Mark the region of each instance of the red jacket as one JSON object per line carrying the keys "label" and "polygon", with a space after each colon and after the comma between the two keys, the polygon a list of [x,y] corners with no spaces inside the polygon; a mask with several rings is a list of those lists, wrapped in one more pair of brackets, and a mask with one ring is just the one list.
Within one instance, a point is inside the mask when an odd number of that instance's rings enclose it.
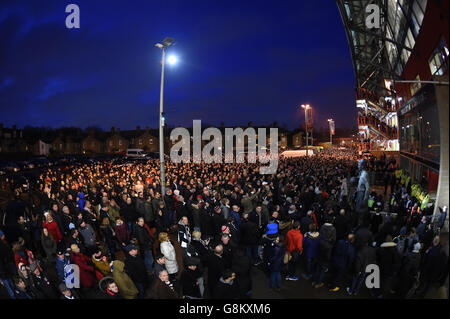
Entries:
{"label": "red jacket", "polygon": [[57,244],[58,243],[63,239],[61,238],[63,238],[57,224],[55,220],[52,220],[52,222],[43,221],[43,227],[48,229],[49,232],[53,237]]}
{"label": "red jacket", "polygon": [[34,255],[33,254],[30,250],[26,249],[24,250],[28,257],[28,260],[24,259],[19,253],[15,253],[14,256],[16,267],[19,268],[19,264],[28,265],[29,265],[35,261]]}
{"label": "red jacket", "polygon": [[91,288],[95,283],[95,275],[94,268],[88,264],[89,258],[81,253],[73,253],[72,251],[71,256],[72,262],[79,266],[80,272],[80,282],[82,287],[85,288]]}
{"label": "red jacket", "polygon": [[290,230],[289,230],[286,236],[286,249],[290,254],[293,250],[297,250],[298,252],[302,252],[303,249],[302,244],[303,240],[303,236],[300,231],[299,229],[292,229]]}

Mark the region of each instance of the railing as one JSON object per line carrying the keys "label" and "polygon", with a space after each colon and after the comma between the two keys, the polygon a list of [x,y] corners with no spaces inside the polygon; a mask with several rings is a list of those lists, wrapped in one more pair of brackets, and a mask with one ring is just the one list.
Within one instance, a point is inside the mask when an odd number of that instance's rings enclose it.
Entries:
{"label": "railing", "polygon": [[358,115],[358,124],[361,126],[367,126],[373,129],[382,135],[390,139],[397,138],[397,128],[388,126],[386,123],[379,121],[376,117],[372,116],[369,115],[365,116]]}

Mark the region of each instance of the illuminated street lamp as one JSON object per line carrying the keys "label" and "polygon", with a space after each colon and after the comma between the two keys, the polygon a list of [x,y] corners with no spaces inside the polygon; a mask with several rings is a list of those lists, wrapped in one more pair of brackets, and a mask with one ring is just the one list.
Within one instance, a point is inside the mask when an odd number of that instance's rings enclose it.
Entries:
{"label": "illuminated street lamp", "polygon": [[311,108],[309,104],[302,104],[301,107],[304,108],[305,112],[305,124],[306,140],[306,156],[308,156],[308,136],[307,119],[307,109]]}
{"label": "illuminated street lamp", "polygon": [[[165,51],[168,47],[172,45],[174,40],[172,38],[166,37],[162,42],[154,45],[162,50],[162,54],[161,65],[162,69],[161,76],[160,97],[159,132],[160,142],[159,140],[160,152],[160,172],[161,192],[161,196],[164,197],[165,193],[165,177],[164,154],[164,135],[163,128],[164,124],[163,101],[164,76],[165,55]],[[175,64],[177,59],[173,56],[169,56],[168,63]]]}

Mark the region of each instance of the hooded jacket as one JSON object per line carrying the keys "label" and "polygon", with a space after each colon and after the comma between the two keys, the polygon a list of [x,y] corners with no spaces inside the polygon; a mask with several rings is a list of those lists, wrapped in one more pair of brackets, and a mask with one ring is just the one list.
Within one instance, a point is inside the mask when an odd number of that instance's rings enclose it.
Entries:
{"label": "hooded jacket", "polygon": [[119,293],[123,296],[124,299],[135,299],[139,292],[135,285],[131,279],[124,271],[124,263],[116,259],[113,263],[113,278],[119,289]]}
{"label": "hooded jacket", "polygon": [[77,204],[78,204],[78,208],[82,211],[84,209],[85,203],[85,198],[84,193],[80,192],[78,195],[79,198]]}
{"label": "hooded jacket", "polygon": [[303,249],[303,236],[299,229],[292,229],[288,231],[286,238],[286,249],[290,254],[293,250],[297,250],[298,253],[301,253]]}
{"label": "hooded jacket", "polygon": [[304,255],[305,255],[307,259],[313,259],[317,256],[319,243],[319,238],[320,236],[318,232],[307,232],[303,239],[303,247]]}

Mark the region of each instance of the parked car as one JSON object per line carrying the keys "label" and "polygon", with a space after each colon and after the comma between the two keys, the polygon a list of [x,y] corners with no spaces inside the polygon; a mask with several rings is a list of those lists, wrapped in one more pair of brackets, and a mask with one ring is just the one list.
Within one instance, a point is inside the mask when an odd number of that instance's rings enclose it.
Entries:
{"label": "parked car", "polygon": [[125,157],[126,156],[128,158],[145,158],[147,157],[147,153],[142,149],[127,149]]}
{"label": "parked car", "polygon": [[17,164],[21,170],[28,169],[32,169],[34,168],[34,164],[33,163],[28,161],[23,160],[21,161],[16,161],[15,164]]}
{"label": "parked car", "polygon": [[4,166],[4,167],[7,171],[14,172],[18,172],[20,171],[20,167],[16,164],[12,162],[6,162]]}

